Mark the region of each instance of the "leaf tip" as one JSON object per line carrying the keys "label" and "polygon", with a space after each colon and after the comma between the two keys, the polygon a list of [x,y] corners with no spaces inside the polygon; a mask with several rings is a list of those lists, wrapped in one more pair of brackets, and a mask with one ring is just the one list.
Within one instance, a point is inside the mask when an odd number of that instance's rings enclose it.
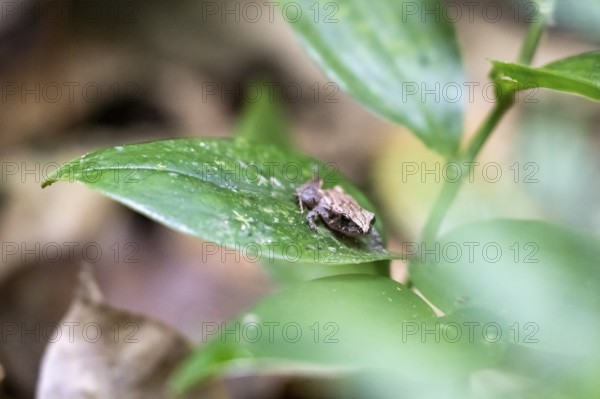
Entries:
{"label": "leaf tip", "polygon": [[49,177],[48,178],[44,180],[41,184],[41,188],[43,189],[51,185],[57,181],[59,180],[57,178]]}

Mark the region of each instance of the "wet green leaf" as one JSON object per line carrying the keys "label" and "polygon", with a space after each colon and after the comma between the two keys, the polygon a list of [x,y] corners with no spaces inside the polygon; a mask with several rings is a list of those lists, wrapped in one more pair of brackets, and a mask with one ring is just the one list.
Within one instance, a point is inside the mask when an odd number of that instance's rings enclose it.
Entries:
{"label": "wet green leaf", "polygon": [[[374,210],[373,205],[337,173],[335,165],[323,164],[304,156],[280,150],[274,147],[240,140],[191,138],[187,139],[167,140],[109,148],[93,152],[66,164],[53,174],[43,184],[44,188],[58,180],[80,182],[173,229],[240,251],[245,258],[254,262],[282,259],[290,263],[362,263],[395,257],[380,246],[377,239],[373,234],[355,238],[346,237],[335,233],[320,222],[318,232],[310,229],[294,195],[296,188],[317,173],[325,180],[325,188],[338,183],[366,209]],[[380,217],[375,227],[381,231]]]}
{"label": "wet green leaf", "polygon": [[[290,150],[292,146],[289,130],[285,123],[283,111],[277,98],[269,96],[269,88],[259,82],[262,94],[257,101],[247,103],[239,122],[235,130],[235,134],[238,139],[244,139],[250,142],[272,144],[283,150]],[[262,263],[266,271],[281,285],[285,285],[333,275],[358,273],[363,274],[371,273],[389,276],[389,261],[382,261],[357,264],[336,264],[334,268],[328,265],[309,263],[295,263],[291,264],[281,259],[274,259],[270,261],[266,258]]]}

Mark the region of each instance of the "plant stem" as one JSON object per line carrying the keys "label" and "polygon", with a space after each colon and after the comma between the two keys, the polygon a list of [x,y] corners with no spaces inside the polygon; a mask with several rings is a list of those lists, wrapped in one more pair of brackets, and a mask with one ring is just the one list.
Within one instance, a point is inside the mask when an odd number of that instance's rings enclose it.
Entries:
{"label": "plant stem", "polygon": [[508,93],[507,95],[499,97],[494,107],[491,112],[484,121],[473,138],[463,157],[463,162],[473,162],[488,139],[506,112],[511,108],[514,103],[513,97],[513,93]]}
{"label": "plant stem", "polygon": [[[465,174],[471,173],[471,166],[483,146],[501,119],[513,104],[512,95],[508,101],[503,97],[499,98],[491,113],[487,117],[476,133],[465,153],[460,159],[459,164],[462,170],[458,181],[446,181],[443,186],[424,229],[423,238],[424,242],[430,242],[434,240],[436,236],[442,221],[453,202],[462,184]],[[465,172],[464,166],[469,167]]]}
{"label": "plant stem", "polygon": [[[459,164],[461,168],[465,165],[469,168],[466,174],[470,175],[472,168],[470,167],[489,137],[505,114],[514,104],[514,92],[499,94],[496,104],[477,131],[475,135],[462,155],[458,156]],[[465,176],[463,169],[458,181],[445,182],[438,196],[424,228],[422,238],[424,242],[430,242],[436,239],[440,225],[457,195]],[[541,7],[536,19],[529,27],[519,55],[519,62],[525,64],[531,63],[541,37],[549,21],[553,6],[553,0],[549,0]]]}
{"label": "plant stem", "polygon": [[534,22],[529,27],[518,58],[518,62],[525,65],[531,64],[533,57],[538,46],[542,35],[550,20],[554,6],[554,0],[547,0],[545,1],[541,1],[539,5],[539,12],[536,14]]}

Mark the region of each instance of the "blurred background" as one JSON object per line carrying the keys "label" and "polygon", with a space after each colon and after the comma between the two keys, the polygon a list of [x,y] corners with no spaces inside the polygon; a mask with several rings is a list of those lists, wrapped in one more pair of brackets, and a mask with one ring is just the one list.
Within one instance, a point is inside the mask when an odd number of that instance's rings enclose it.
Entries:
{"label": "blurred background", "polygon": [[[77,273],[82,261],[90,262],[108,304],[162,321],[195,342],[199,342],[201,323],[227,321],[278,287],[259,265],[222,253],[206,257],[201,242],[165,228],[80,185],[62,184],[41,191],[41,181],[62,163],[98,148],[163,138],[195,136],[229,136],[250,96],[246,87],[260,76],[271,83],[282,99],[283,111],[298,150],[327,162],[333,162],[378,205],[385,216],[391,250],[402,251],[402,243],[416,240],[439,186],[432,175],[420,175],[443,162],[402,128],[379,119],[348,97],[314,65],[279,12],[264,3],[248,1],[115,1],[1,0],[0,7],[0,241],[2,248],[0,283],[0,398],[33,398],[45,342],[35,331],[61,319],[71,302]],[[600,233],[600,187],[597,183],[600,119],[597,105],[582,99],[541,90],[524,94],[485,148],[480,162],[500,165],[502,179],[490,178],[483,169],[477,169],[475,182],[466,184],[443,228],[467,221],[499,216],[546,219]],[[515,61],[533,2],[481,1],[470,8],[460,1],[441,2],[463,12],[455,18],[468,80],[477,84],[467,105],[465,136],[471,134],[492,106],[491,93],[484,90],[491,59]],[[533,65],[598,48],[600,16],[584,11],[581,2],[558,0],[556,25],[544,39]],[[400,281],[406,278],[402,262],[394,262],[393,273]],[[18,334],[6,334],[8,325],[18,327]],[[406,172],[416,164],[418,173]]]}

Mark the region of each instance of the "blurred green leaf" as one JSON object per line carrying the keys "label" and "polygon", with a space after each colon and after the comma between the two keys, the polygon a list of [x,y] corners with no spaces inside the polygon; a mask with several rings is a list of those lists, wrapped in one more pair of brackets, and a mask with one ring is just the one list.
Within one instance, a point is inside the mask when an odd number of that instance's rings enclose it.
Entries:
{"label": "blurred green leaf", "polygon": [[272,262],[266,262],[262,264],[271,277],[283,286],[330,276],[348,274],[374,274],[384,276],[389,276],[390,261],[386,260],[357,264],[346,264],[326,265],[320,264],[298,263],[290,264],[282,260],[275,260]]}
{"label": "blurred green leaf", "polygon": [[596,42],[600,42],[600,24],[597,23],[600,19],[600,2],[596,1],[564,0],[557,0],[555,14],[556,25],[561,28],[565,27],[573,31],[580,32],[587,38]]}
{"label": "blurred green leaf", "polygon": [[597,316],[600,311],[600,241],[594,237],[543,222],[499,219],[466,225],[449,232],[435,244],[431,243],[415,252],[410,265],[411,278],[415,285],[424,295],[444,312],[453,312],[462,308],[475,307],[489,310],[503,317],[508,324],[502,328],[512,343],[575,356],[596,357],[600,354],[600,343],[597,338],[600,322]]}
{"label": "blurred green leaf", "polygon": [[[447,156],[455,153],[461,138],[464,107],[461,94],[464,87],[463,69],[453,26],[444,16],[438,0],[427,0],[416,2],[405,0],[376,2],[365,0],[334,1],[325,3],[308,0],[284,0],[282,7],[283,14],[301,37],[310,54],[333,80],[365,106],[394,122],[405,125],[430,147]],[[302,10],[294,15],[291,10]]]}
{"label": "blurred green leaf", "polygon": [[509,344],[504,360],[495,369],[479,376],[480,380],[478,384],[484,390],[478,392],[475,397],[496,398],[513,398],[534,399],[538,398],[551,399],[586,398],[600,398],[600,382],[597,377],[600,371],[600,364],[597,360],[595,365],[574,356],[567,356],[555,352],[535,350],[522,346]]}
{"label": "blurred green leaf", "polygon": [[[373,205],[338,174],[335,168],[301,155],[282,151],[274,147],[239,140],[191,138],[159,141],[109,148],[93,152],[62,166],[43,183],[43,188],[58,180],[78,181],[175,230],[241,251],[242,256],[251,261],[282,259],[292,263],[362,263],[395,257],[380,246],[377,238],[371,234],[357,238],[346,237],[335,233],[321,223],[318,233],[310,229],[294,195],[295,189],[317,173],[325,180],[326,185],[339,184],[366,209],[374,210]],[[382,229],[379,220],[375,227]],[[215,246],[205,250],[217,250]]]}
{"label": "blurred green leaf", "polygon": [[256,101],[250,101],[245,104],[241,117],[235,129],[235,136],[251,142],[262,144],[267,143],[284,150],[292,150],[293,146],[291,142],[289,129],[286,123],[283,110],[280,104],[280,100],[274,91],[269,89],[270,88],[261,81],[252,84],[257,87],[259,94]]}
{"label": "blurred green leaf", "polygon": [[[476,311],[467,311],[437,319],[426,303],[409,289],[390,279],[371,275],[347,275],[324,278],[296,285],[267,298],[249,313],[223,327],[219,333],[211,329],[212,341],[198,349],[176,375],[174,384],[180,392],[200,382],[214,371],[238,368],[256,370],[268,364],[284,367],[294,364],[324,370],[344,372],[373,371],[380,378],[394,377],[391,381],[406,392],[411,384],[426,384],[445,383],[452,385],[456,379],[463,378],[474,369],[491,366],[500,360],[507,346],[495,336],[483,340],[480,329],[470,336],[465,323],[475,321],[496,320],[493,316]],[[219,359],[212,354],[228,347],[227,353],[243,355]]]}
{"label": "blurred green leaf", "polygon": [[600,51],[594,51],[556,61],[539,68],[535,68],[519,64],[496,61],[492,61],[493,67],[492,75],[504,90],[516,91],[541,87],[581,95],[596,100],[600,100]]}
{"label": "blurred green leaf", "polygon": [[[524,107],[521,124],[518,129],[515,149],[512,153],[513,171],[519,171],[518,178],[526,183],[521,185],[543,211],[545,215],[550,215],[556,223],[565,224],[573,228],[600,233],[600,185],[589,183],[595,181],[600,171],[600,161],[595,143],[597,126],[595,119],[598,113],[598,104],[590,102],[582,97],[563,96],[556,93],[547,93],[543,102]],[[510,191],[511,196],[515,190]]]}

